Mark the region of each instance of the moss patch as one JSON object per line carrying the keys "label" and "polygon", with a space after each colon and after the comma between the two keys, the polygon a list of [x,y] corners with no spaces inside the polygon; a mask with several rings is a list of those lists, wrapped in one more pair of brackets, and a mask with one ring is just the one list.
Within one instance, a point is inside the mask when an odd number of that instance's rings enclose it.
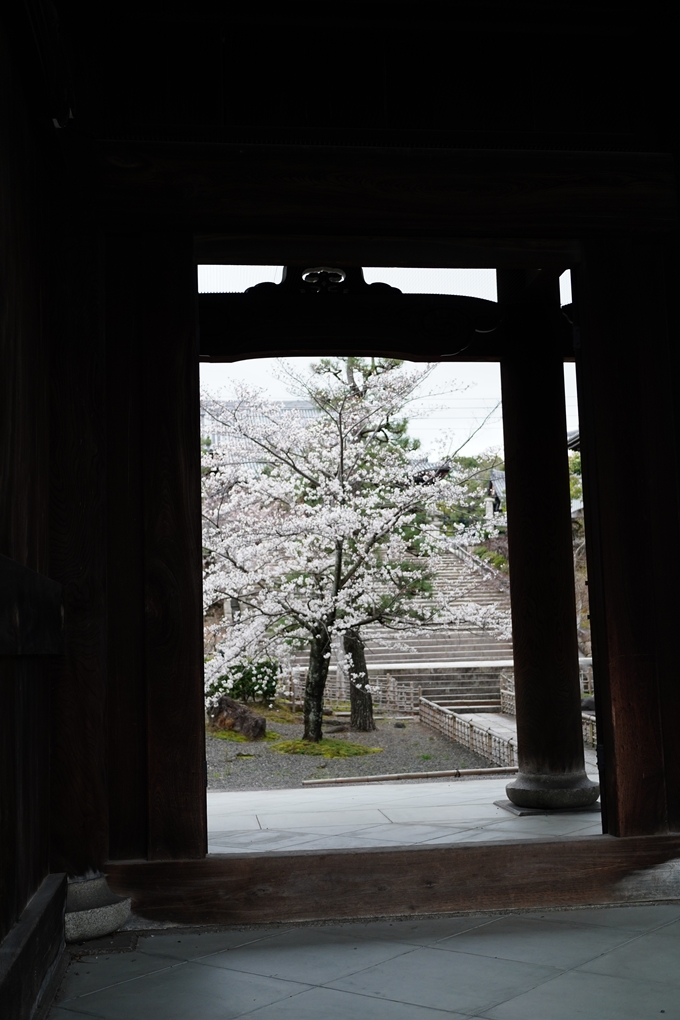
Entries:
{"label": "moss patch", "polygon": [[272,745],[272,749],[280,753],[291,754],[300,754],[312,756],[320,756],[326,758],[346,758],[382,752],[382,748],[368,747],[364,745],[351,743],[347,741],[329,738],[325,738],[317,743],[308,742],[301,739],[281,741]]}
{"label": "moss patch", "polygon": [[[209,730],[210,735],[219,739],[237,742],[245,742],[249,743],[254,742],[249,740],[245,735],[233,730]],[[280,739],[280,735],[274,731],[267,731],[264,736],[264,740],[270,742],[276,741]]]}

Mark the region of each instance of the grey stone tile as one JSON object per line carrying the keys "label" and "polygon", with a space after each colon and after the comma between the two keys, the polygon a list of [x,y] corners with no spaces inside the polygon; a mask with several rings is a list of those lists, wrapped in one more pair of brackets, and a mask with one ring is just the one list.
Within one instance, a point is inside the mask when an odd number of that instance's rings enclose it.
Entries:
{"label": "grey stone tile", "polygon": [[224,852],[235,853],[264,852],[289,849],[302,846],[307,842],[321,837],[324,833],[312,833],[301,830],[282,831],[278,830],[258,830],[251,833],[239,833],[232,837],[228,832],[222,833],[218,836],[211,836],[209,842],[209,852]]}
{"label": "grey stone tile", "polygon": [[488,925],[495,919],[485,914],[466,917],[394,920],[362,923],[358,922],[342,926],[343,931],[351,932],[355,937],[366,939],[392,940],[412,945],[424,945],[439,944],[442,940],[446,940],[457,934]]}
{"label": "grey stone tile", "polygon": [[662,933],[667,936],[680,937],[680,919],[667,925],[662,929]]}
{"label": "grey stone tile", "polygon": [[361,825],[382,823],[386,820],[384,814],[377,808],[347,808],[340,809],[308,811],[297,811],[293,809],[257,813],[261,829],[303,829],[307,832],[311,827],[326,826],[336,826],[346,824],[346,830],[355,829]]}
{"label": "grey stone tile", "polygon": [[347,930],[341,932],[338,926],[328,927],[320,927],[290,930],[268,939],[204,958],[201,963],[210,967],[229,969],[251,974],[261,974],[273,978],[283,978],[314,985],[324,984],[413,951],[412,946],[390,940],[380,941],[360,938]]}
{"label": "grey stone tile", "polygon": [[433,1008],[466,1013],[481,1012],[498,1002],[519,995],[558,974],[555,968],[460,953],[451,953],[429,947],[414,950],[406,959],[397,958],[331,983],[332,987],[365,995]]}
{"label": "grey stone tile", "polygon": [[128,981],[69,1002],[67,1007],[78,1016],[94,1015],[109,1020],[221,1020],[232,1020],[261,1006],[284,1000],[305,990],[308,986],[301,983],[243,974],[197,963],[181,963],[171,969]]}
{"label": "grey stone tile", "polygon": [[221,952],[254,942],[258,942],[281,933],[282,928],[276,928],[266,932],[255,930],[195,933],[190,934],[154,935],[140,938],[136,951],[153,956],[159,956],[180,961],[194,960],[207,955]]}
{"label": "grey stone tile", "polygon": [[366,839],[374,839],[378,840],[384,837],[391,841],[398,841],[404,845],[417,843],[440,836],[444,836],[450,833],[456,834],[470,826],[460,826],[424,824],[407,824],[389,823],[384,825],[367,826],[352,830],[345,834],[359,836]]}
{"label": "grey stone tile", "polygon": [[253,830],[259,830],[260,826],[255,812],[241,813],[221,812],[218,814],[212,813],[209,820],[209,832],[231,830],[242,831],[250,829]]}
{"label": "grey stone tile", "polygon": [[430,805],[426,804],[422,806],[414,805],[401,807],[396,805],[384,806],[383,812],[391,822],[399,824],[419,823],[424,824],[428,823],[457,826],[469,823],[479,822],[483,823],[501,820],[505,812],[493,805],[461,803],[446,806]]}
{"label": "grey stone tile", "polygon": [[396,1001],[373,999],[363,996],[328,988],[314,988],[293,998],[267,1006],[248,1014],[249,1020],[311,1020],[351,1020],[356,1017],[365,1020],[446,1020],[471,1020],[467,1015],[404,1004]]}
{"label": "grey stone tile", "polygon": [[300,850],[326,850],[349,849],[368,849],[376,846],[395,847],[404,845],[401,841],[397,840],[390,842],[383,838],[378,842],[374,840],[362,838],[358,835],[348,836],[339,834],[330,836],[320,836],[300,844]]}
{"label": "grey stone tile", "polygon": [[636,981],[586,973],[582,970],[575,970],[562,975],[484,1011],[483,1016],[491,1020],[592,1020],[650,1020],[664,1014],[663,1020],[680,1020],[680,1003],[676,991],[670,987],[645,981]]}
{"label": "grey stone tile", "polygon": [[652,905],[591,908],[587,908],[561,911],[539,911],[526,915],[548,919],[552,921],[565,921],[571,924],[588,924],[611,927],[619,927],[632,932],[648,931],[675,920],[680,920],[680,905]]}
{"label": "grey stone tile", "polygon": [[512,816],[507,813],[504,819],[490,820],[484,827],[489,831],[495,830],[514,833],[522,837],[537,835],[547,835],[553,838],[566,835],[602,835],[600,820],[594,822],[591,816],[580,815],[576,817],[559,815],[549,817],[543,816]]}
{"label": "grey stone tile", "polygon": [[[55,1006],[49,1011],[48,1020],[82,1020],[84,1014],[81,1012],[76,1012],[61,1006]],[[98,1020],[106,1020],[101,1014],[90,1013],[86,1015],[97,1019]]]}
{"label": "grey stone tile", "polygon": [[141,977],[150,973],[176,966],[175,962],[170,958],[150,955],[137,951],[129,953],[85,957],[70,964],[56,997],[58,1003],[73,1008],[72,1001],[76,998],[100,989]]}
{"label": "grey stone tile", "polygon": [[301,830],[290,831],[269,829],[265,830],[236,831],[232,831],[210,832],[210,841],[216,843],[227,843],[234,846],[241,845],[266,845],[286,840],[297,841],[304,838],[314,838],[318,833],[314,831],[308,832]]}
{"label": "grey stone tile", "polygon": [[677,993],[680,989],[680,944],[676,938],[663,935],[663,929],[658,933],[646,934],[636,938],[606,954],[583,965],[579,970],[616,977],[665,984],[676,989],[676,997],[680,1005],[680,997]]}
{"label": "grey stone tile", "polygon": [[437,944],[439,949],[539,964],[566,970],[588,962],[630,940],[631,933],[603,927],[568,925],[560,922],[513,915],[507,915],[496,920],[492,923],[457,934]]}
{"label": "grey stone tile", "polygon": [[458,833],[427,840],[419,845],[428,846],[433,846],[457,843],[504,842],[516,840],[547,841],[555,840],[553,835],[537,835],[530,833],[520,833],[511,829],[505,832],[501,826],[490,829],[480,826],[462,830]]}

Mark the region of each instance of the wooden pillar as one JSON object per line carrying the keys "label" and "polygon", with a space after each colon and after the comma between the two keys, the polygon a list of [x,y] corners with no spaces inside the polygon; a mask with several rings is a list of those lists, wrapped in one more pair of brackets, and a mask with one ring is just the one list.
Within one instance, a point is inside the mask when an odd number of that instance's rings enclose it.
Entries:
{"label": "wooden pillar", "polygon": [[109,451],[108,533],[109,591],[109,791],[112,858],[179,859],[201,857],[206,853],[205,750],[203,676],[199,401],[196,272],[193,257],[193,240],[190,234],[113,235],[107,239],[107,336]]}
{"label": "wooden pillar", "polygon": [[[48,303],[49,204],[45,195],[51,165],[28,123],[19,67],[6,37],[4,26],[0,29],[0,943],[15,923],[49,871],[49,776],[51,660],[11,646],[18,625],[11,598],[13,585],[10,574],[26,568],[45,576],[49,571],[49,329],[45,313]],[[3,1016],[4,998],[0,989],[0,1012]]]}
{"label": "wooden pillar", "polygon": [[680,689],[676,639],[680,605],[676,565],[679,559],[677,409],[674,405],[678,365],[673,363],[667,320],[667,280],[661,243],[619,239],[585,244],[584,262],[574,273],[575,310],[579,339],[577,363],[595,691],[598,727],[598,749],[606,808],[605,831],[622,837],[680,830],[680,745],[676,737],[680,711]]}
{"label": "wooden pillar", "polygon": [[143,859],[147,857],[148,835],[147,702],[144,641],[144,581],[143,462],[153,440],[144,431],[144,374],[141,353],[143,346],[139,325],[139,288],[143,285],[145,269],[140,244],[124,234],[106,237],[105,254],[107,417],[111,424],[107,434],[108,508],[107,547],[108,580],[107,593],[108,726],[108,786],[110,829],[109,855],[111,859]]}
{"label": "wooden pillar", "polygon": [[560,328],[558,276],[554,275],[498,270],[499,300],[506,306],[505,327],[510,355],[501,362],[515,687],[516,691],[519,775],[507,788],[509,799],[520,806],[550,808],[578,807],[596,802],[600,787],[587,778],[584,767],[574,586],[563,367],[555,334]]}
{"label": "wooden pillar", "polygon": [[108,853],[108,816],[106,766],[106,607],[105,506],[106,478],[104,389],[105,381],[104,347],[99,305],[100,255],[97,235],[75,216],[59,220],[59,239],[53,253],[55,267],[54,292],[55,306],[50,371],[51,393],[50,453],[51,465],[50,519],[50,575],[64,586],[65,656],[54,667],[51,719],[52,745],[51,808],[52,837],[51,868],[79,877],[102,869]]}

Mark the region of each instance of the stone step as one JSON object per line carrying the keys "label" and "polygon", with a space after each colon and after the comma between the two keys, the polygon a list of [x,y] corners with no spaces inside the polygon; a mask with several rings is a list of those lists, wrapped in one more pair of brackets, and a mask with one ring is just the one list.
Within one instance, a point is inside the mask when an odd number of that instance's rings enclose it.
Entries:
{"label": "stone step", "polygon": [[454,699],[444,699],[438,698],[436,699],[427,699],[440,706],[450,708],[457,711],[464,711],[469,712],[477,710],[474,706],[484,706],[486,710],[491,711],[493,707],[501,704],[499,699]]}
{"label": "stone step", "polygon": [[454,712],[461,713],[485,713],[494,714],[500,712],[501,706],[500,702],[484,703],[459,705],[454,703],[452,704],[440,705],[440,707],[446,708]]}
{"label": "stone step", "polygon": [[470,700],[470,698],[493,699],[500,698],[500,689],[498,684],[485,684],[481,685],[471,685],[464,687],[449,686],[445,688],[428,687],[420,686],[422,696],[432,700]]}

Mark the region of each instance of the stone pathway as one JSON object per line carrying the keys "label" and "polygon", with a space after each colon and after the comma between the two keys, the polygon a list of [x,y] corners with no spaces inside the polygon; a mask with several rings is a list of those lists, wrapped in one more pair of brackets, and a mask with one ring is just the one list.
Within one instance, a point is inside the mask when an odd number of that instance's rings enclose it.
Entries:
{"label": "stone pathway", "polygon": [[266,851],[365,848],[376,846],[437,845],[515,839],[549,839],[572,835],[597,835],[601,833],[600,815],[591,811],[560,813],[549,816],[517,816],[495,805],[494,801],[506,799],[505,787],[510,777],[501,778],[380,783],[345,786],[228,793],[212,792],[208,794],[209,852],[223,854],[257,853]]}
{"label": "stone pathway", "polygon": [[113,953],[107,946],[71,947],[72,960],[48,1020],[153,1020],[235,1020],[244,1016],[252,1020],[344,1020],[474,1020],[640,1020],[663,1015],[663,1020],[680,1019],[680,904],[536,912],[525,914],[488,914],[319,925],[289,926],[204,932],[182,931],[129,934],[127,948]]}

